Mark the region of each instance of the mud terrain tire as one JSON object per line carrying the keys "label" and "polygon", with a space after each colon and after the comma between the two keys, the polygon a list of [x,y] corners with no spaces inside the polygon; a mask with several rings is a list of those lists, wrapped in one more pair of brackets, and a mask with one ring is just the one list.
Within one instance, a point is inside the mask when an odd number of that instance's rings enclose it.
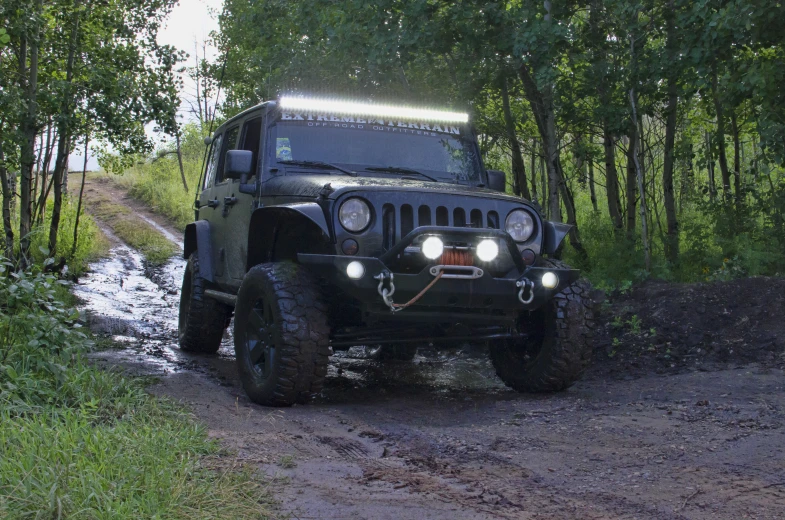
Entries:
{"label": "mud terrain tire", "polygon": [[234,324],[234,335],[236,360],[241,381],[249,398],[257,404],[276,406],[289,406],[295,403],[304,403],[321,391],[327,371],[330,329],[328,323],[327,308],[321,299],[318,283],[307,272],[291,262],[258,264],[246,274],[238,293]]}
{"label": "mud terrain tire", "polygon": [[412,361],[417,353],[418,348],[417,344],[399,344],[397,345],[392,345],[382,346],[382,347],[379,353],[379,360],[384,361]]}
{"label": "mud terrain tire", "polygon": [[[581,279],[560,292],[539,309],[521,314],[519,318],[519,330],[532,334],[523,341],[500,341],[489,344],[490,356],[497,374],[507,386],[521,392],[551,392],[564,390],[577,381],[590,362],[594,324],[590,284],[585,279]],[[556,260],[541,260],[542,267],[567,268],[566,264]]]}
{"label": "mud terrain tire", "polygon": [[224,304],[205,296],[204,292],[207,288],[207,281],[200,275],[197,252],[190,255],[184,271],[179,312],[178,329],[179,345],[182,350],[190,352],[214,354],[220,347],[221,341],[231,315],[231,309]]}

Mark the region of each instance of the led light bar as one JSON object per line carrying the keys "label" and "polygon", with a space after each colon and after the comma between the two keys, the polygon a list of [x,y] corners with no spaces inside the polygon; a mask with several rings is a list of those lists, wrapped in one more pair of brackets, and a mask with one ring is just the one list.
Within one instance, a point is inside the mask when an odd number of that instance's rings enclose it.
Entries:
{"label": "led light bar", "polygon": [[361,115],[391,118],[437,121],[459,123],[467,123],[469,119],[468,113],[463,113],[389,105],[382,105],[353,102],[335,99],[321,98],[311,98],[295,96],[282,96],[279,101],[280,108],[287,110],[300,110],[310,112],[322,112],[351,115]]}

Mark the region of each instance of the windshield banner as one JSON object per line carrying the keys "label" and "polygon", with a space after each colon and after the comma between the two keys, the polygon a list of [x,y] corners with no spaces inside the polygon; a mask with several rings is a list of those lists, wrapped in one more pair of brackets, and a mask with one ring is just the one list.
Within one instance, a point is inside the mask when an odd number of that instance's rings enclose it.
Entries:
{"label": "windshield banner", "polygon": [[461,135],[460,127],[456,126],[442,125],[437,123],[411,122],[398,121],[383,119],[369,119],[360,117],[327,115],[303,114],[288,112],[282,112],[281,121],[291,121],[302,122],[311,127],[342,128],[367,130],[409,134],[437,136],[439,134]]}

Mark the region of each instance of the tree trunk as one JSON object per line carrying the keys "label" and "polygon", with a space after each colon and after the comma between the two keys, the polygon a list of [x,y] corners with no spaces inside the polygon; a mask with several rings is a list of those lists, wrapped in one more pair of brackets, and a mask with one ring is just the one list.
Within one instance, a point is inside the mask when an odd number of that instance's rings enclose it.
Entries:
{"label": "tree trunk", "polygon": [[177,153],[179,168],[184,189],[188,194],[189,190],[185,176],[182,158],[181,146],[179,128],[178,128],[175,135],[176,139]]}
{"label": "tree trunk", "polygon": [[559,150],[558,146],[555,116],[552,97],[552,88],[548,87],[545,92],[541,92],[526,64],[521,64],[520,69],[520,74],[524,87],[524,91],[533,111],[543,145],[543,148],[548,175],[548,218],[553,221],[562,222],[561,218],[559,194],[559,184],[564,179],[558,159]]}
{"label": "tree trunk", "polygon": [[[646,194],[642,168],[638,156],[638,142],[636,138],[629,144],[633,151],[632,156],[637,174],[637,184],[640,195],[640,217],[642,229],[641,234],[644,252],[645,268],[647,272],[651,272],[651,254],[649,246],[648,225],[646,210]],[[636,124],[637,118],[636,102],[634,89],[630,89],[629,95],[632,111],[633,126]],[[631,38],[631,46],[633,41]]]}
{"label": "tree trunk", "polygon": [[531,180],[531,188],[532,200],[538,203],[539,199],[538,194],[536,178],[536,157],[537,143],[536,139],[532,139],[531,160],[530,164]]}
{"label": "tree trunk", "polygon": [[[53,206],[49,232],[48,247],[50,256],[54,258],[56,254],[57,239],[62,208],[63,192],[63,176],[67,174],[68,157],[70,153],[70,137],[64,127],[63,131],[58,137],[58,149],[52,181],[54,189],[53,192]],[[65,127],[65,123],[61,126]]]}
{"label": "tree trunk", "polygon": [[603,143],[605,154],[606,180],[606,188],[609,214],[614,226],[617,230],[621,230],[623,226],[620,208],[621,206],[619,197],[618,175],[616,170],[615,147],[615,142],[606,125],[604,129]]}
{"label": "tree trunk", "polygon": [[731,113],[731,119],[734,148],[734,159],[733,163],[734,169],[734,190],[736,199],[736,203],[738,206],[741,202],[742,195],[741,191],[740,170],[741,166],[740,149],[741,148],[739,130],[736,112],[734,109]]}
{"label": "tree trunk", "polygon": [[629,141],[627,151],[626,181],[625,186],[626,208],[625,216],[626,218],[626,230],[627,238],[631,239],[635,236],[636,228],[636,217],[635,213],[637,204],[636,186],[637,166],[638,135],[637,128],[637,122],[633,120],[630,125],[629,136],[628,134]]}
{"label": "tree trunk", "polygon": [[594,165],[593,160],[591,156],[588,156],[588,183],[590,192],[590,196],[594,212],[598,212],[598,206],[595,187],[594,170]]}
{"label": "tree trunk", "polygon": [[[666,67],[667,95],[665,139],[664,145],[663,184],[663,199],[666,216],[666,239],[664,245],[665,259],[672,264],[678,262],[679,248],[678,225],[675,202],[673,178],[675,162],[675,138],[677,126],[678,95],[676,73],[673,65]],[[676,51],[676,37],[673,16],[674,0],[669,0],[665,15],[667,27],[666,28],[667,36],[666,45],[668,60],[673,64],[675,59]]]}
{"label": "tree trunk", "polygon": [[[44,159],[42,163],[41,174],[39,175],[41,187],[40,194],[37,204],[33,208],[33,214],[34,222],[38,223],[42,223],[45,216],[46,206],[46,199],[48,195],[47,183],[48,177],[49,166],[51,162],[51,157],[53,153],[52,130],[51,119],[47,128],[47,138]],[[35,194],[35,187],[33,190]]]}
{"label": "tree trunk", "polygon": [[4,233],[4,257],[12,263],[15,263],[14,254],[14,236],[11,209],[11,202],[15,196],[10,182],[8,172],[5,166],[5,159],[2,147],[2,140],[0,140],[0,181],[2,189],[2,213]]}
{"label": "tree trunk", "polygon": [[543,154],[542,146],[540,146],[539,162],[540,178],[540,185],[542,194],[541,199],[542,211],[544,212],[546,220],[548,217],[548,202],[547,179],[545,163],[545,158]]}
{"label": "tree trunk", "polygon": [[22,123],[22,143],[20,147],[20,255],[21,267],[26,267],[29,261],[30,235],[32,223],[31,206],[31,186],[32,174],[35,162],[35,143],[37,131],[38,107],[37,101],[40,21],[38,19],[42,12],[43,0],[37,0],[34,12],[29,14],[36,19],[36,25],[30,38],[25,33],[23,47],[29,47],[29,68],[27,67],[25,49],[20,54],[20,78],[26,82],[26,92],[25,97],[26,111]]}
{"label": "tree trunk", "polygon": [[531,194],[530,194],[526,177],[525,165],[521,150],[520,144],[517,138],[515,127],[511,112],[509,100],[509,96],[506,76],[501,81],[501,90],[506,131],[508,139],[510,143],[512,156],[512,168],[514,183],[516,190],[516,195],[520,195],[527,200],[531,200]]}
{"label": "tree trunk", "polygon": [[73,71],[77,47],[77,40],[80,21],[79,0],[74,3],[75,13],[69,43],[69,52],[66,67],[66,83],[61,104],[61,116],[58,125],[58,149],[54,175],[54,197],[48,244],[50,255],[54,258],[56,254],[59,227],[64,189],[67,187],[68,160],[71,146],[71,126],[70,122],[72,106],[72,91]]}
{"label": "tree trunk", "polygon": [[725,130],[724,113],[721,101],[719,97],[716,67],[712,72],[712,89],[713,99],[717,121],[717,130],[716,139],[719,161],[722,177],[722,182],[723,192],[726,202],[730,197],[730,175],[727,161],[727,157],[725,147]]}
{"label": "tree trunk", "polygon": [[80,217],[82,205],[88,160],[89,144],[89,135],[85,134],[85,153],[83,165],[83,169],[76,213],[72,244],[71,257],[73,258],[76,253],[78,242],[78,234]]}
{"label": "tree trunk", "polygon": [[705,134],[706,144],[707,166],[709,181],[709,195],[712,202],[715,200],[716,196],[715,168],[712,148],[711,136],[708,130]]}
{"label": "tree trunk", "polygon": [[579,265],[582,267],[587,267],[589,263],[588,253],[582,243],[578,228],[575,207],[574,198],[570,189],[566,182],[562,182],[558,184],[562,195],[567,216],[567,223],[571,226],[568,237],[570,244],[575,250],[579,258]]}

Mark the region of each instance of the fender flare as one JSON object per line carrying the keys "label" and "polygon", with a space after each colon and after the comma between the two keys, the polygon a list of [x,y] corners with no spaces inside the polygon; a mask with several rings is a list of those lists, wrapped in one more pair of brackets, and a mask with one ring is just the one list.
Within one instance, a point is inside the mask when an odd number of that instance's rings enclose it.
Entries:
{"label": "fender flare", "polygon": [[319,204],[312,202],[303,202],[299,203],[284,204],[268,207],[270,208],[262,208],[262,210],[267,209],[271,210],[278,209],[285,209],[292,210],[306,217],[319,227],[326,238],[330,238],[331,235],[329,226],[325,217],[324,211]]}
{"label": "fender flare", "polygon": [[301,224],[305,224],[319,230],[322,239],[326,242],[332,242],[332,235],[323,209],[319,204],[312,202],[298,202],[262,207],[255,210],[252,215],[249,230],[246,269],[249,269],[258,263],[267,261],[275,254],[273,250],[280,223],[287,220],[291,222],[297,221]]}
{"label": "fender flare", "polygon": [[547,254],[554,254],[562,242],[573,226],[568,224],[547,221],[543,221],[543,228],[544,236],[542,253]]}
{"label": "fender flare", "polygon": [[204,220],[199,220],[186,226],[184,234],[183,258],[188,259],[191,254],[196,252],[198,256],[200,274],[202,278],[209,282],[214,282],[212,259],[212,247],[210,237],[210,225],[208,221]]}

